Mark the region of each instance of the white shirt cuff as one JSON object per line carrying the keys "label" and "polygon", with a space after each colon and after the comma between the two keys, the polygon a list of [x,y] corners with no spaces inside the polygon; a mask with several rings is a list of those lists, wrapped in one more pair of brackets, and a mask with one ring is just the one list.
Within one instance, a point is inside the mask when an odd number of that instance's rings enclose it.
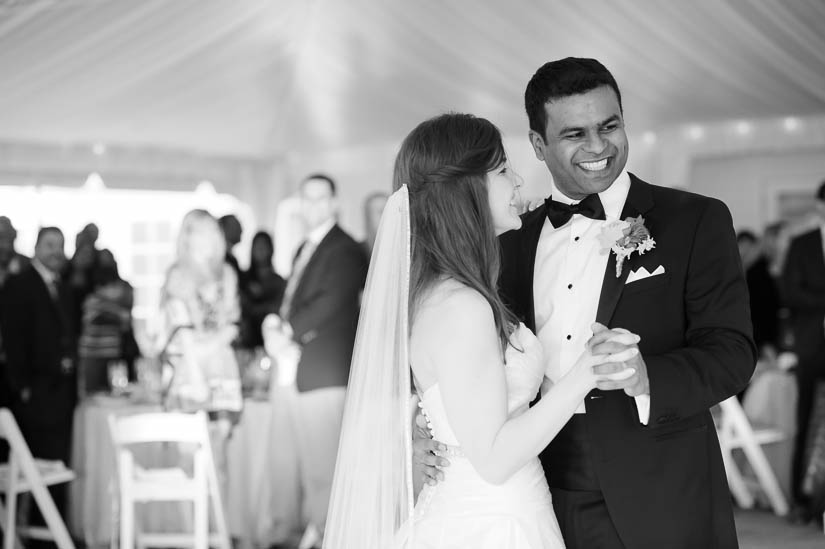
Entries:
{"label": "white shirt cuff", "polygon": [[650,395],[645,394],[634,397],[641,425],[647,425],[649,421],[650,409]]}

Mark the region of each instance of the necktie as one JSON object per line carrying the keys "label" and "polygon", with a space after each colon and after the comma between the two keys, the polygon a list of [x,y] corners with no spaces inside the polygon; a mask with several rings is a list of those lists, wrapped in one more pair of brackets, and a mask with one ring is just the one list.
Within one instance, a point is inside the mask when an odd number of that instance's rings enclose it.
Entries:
{"label": "necktie", "polygon": [[564,225],[571,219],[574,214],[579,214],[592,219],[602,220],[606,219],[603,206],[597,194],[590,194],[577,204],[566,204],[556,201],[551,200],[548,204],[546,210],[547,216],[554,228],[558,228]]}
{"label": "necktie", "polygon": [[280,311],[280,318],[288,320],[290,315],[293,297],[305,269],[317,246],[312,242],[308,240],[301,245],[300,250],[293,266],[293,270],[286,287],[282,304]]}

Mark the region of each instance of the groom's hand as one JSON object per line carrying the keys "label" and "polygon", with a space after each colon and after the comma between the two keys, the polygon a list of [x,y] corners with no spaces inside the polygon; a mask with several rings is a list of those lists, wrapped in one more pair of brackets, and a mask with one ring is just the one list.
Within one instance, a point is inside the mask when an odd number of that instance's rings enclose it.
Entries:
{"label": "groom's hand", "polygon": [[[629,368],[635,369],[634,374],[625,379],[619,380],[607,380],[597,382],[597,388],[601,390],[624,390],[627,395],[633,397],[650,393],[649,382],[645,362],[640,352],[630,359],[621,363],[604,363],[593,367],[594,373],[601,375],[617,373]],[[614,354],[632,347],[637,347],[637,344],[625,344],[609,339],[614,335],[604,326],[596,322],[592,327],[594,334],[587,344],[588,349],[594,354]],[[614,328],[612,332],[630,333],[629,331],[619,328]]]}
{"label": "groom's hand", "polygon": [[424,483],[434,485],[445,478],[441,468],[449,465],[449,461],[435,454],[439,452],[444,452],[448,449],[446,445],[431,438],[429,432],[426,419],[419,413],[415,419],[415,429],[413,439],[413,464],[415,492],[419,492]]}

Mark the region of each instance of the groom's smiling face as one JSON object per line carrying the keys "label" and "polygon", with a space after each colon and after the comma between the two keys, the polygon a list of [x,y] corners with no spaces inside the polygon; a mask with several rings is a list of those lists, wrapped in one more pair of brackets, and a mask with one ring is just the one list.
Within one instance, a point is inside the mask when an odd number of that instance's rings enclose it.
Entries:
{"label": "groom's smiling face", "polygon": [[555,99],[546,103],[547,124],[544,137],[534,131],[530,131],[530,139],[538,159],[544,162],[552,174],[556,187],[571,199],[579,200],[590,194],[602,192],[612,184],[625,167],[628,151],[628,143],[624,128],[624,122],[618,99],[613,89],[608,86],[602,86],[584,93]]}

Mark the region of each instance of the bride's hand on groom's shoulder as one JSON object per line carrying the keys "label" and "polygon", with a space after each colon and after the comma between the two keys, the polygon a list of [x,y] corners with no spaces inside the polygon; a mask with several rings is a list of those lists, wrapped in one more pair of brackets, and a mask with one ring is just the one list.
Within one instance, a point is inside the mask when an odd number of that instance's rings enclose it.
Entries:
{"label": "bride's hand on groom's shoulder", "polygon": [[[594,334],[588,342],[587,347],[593,355],[618,355],[630,349],[636,349],[637,352],[630,357],[619,361],[613,360],[598,364],[593,367],[594,374],[601,376],[611,375],[615,377],[598,381],[596,387],[601,390],[624,390],[627,395],[633,397],[649,393],[649,382],[645,363],[641,354],[638,350],[639,337],[625,329],[619,328],[610,329],[596,322],[593,326]],[[634,370],[632,375],[622,376],[621,372],[630,370]]]}
{"label": "bride's hand on groom's shoulder", "polygon": [[519,213],[524,214],[533,211],[544,204],[546,198],[540,197],[534,197],[532,198],[523,198],[520,202]]}

